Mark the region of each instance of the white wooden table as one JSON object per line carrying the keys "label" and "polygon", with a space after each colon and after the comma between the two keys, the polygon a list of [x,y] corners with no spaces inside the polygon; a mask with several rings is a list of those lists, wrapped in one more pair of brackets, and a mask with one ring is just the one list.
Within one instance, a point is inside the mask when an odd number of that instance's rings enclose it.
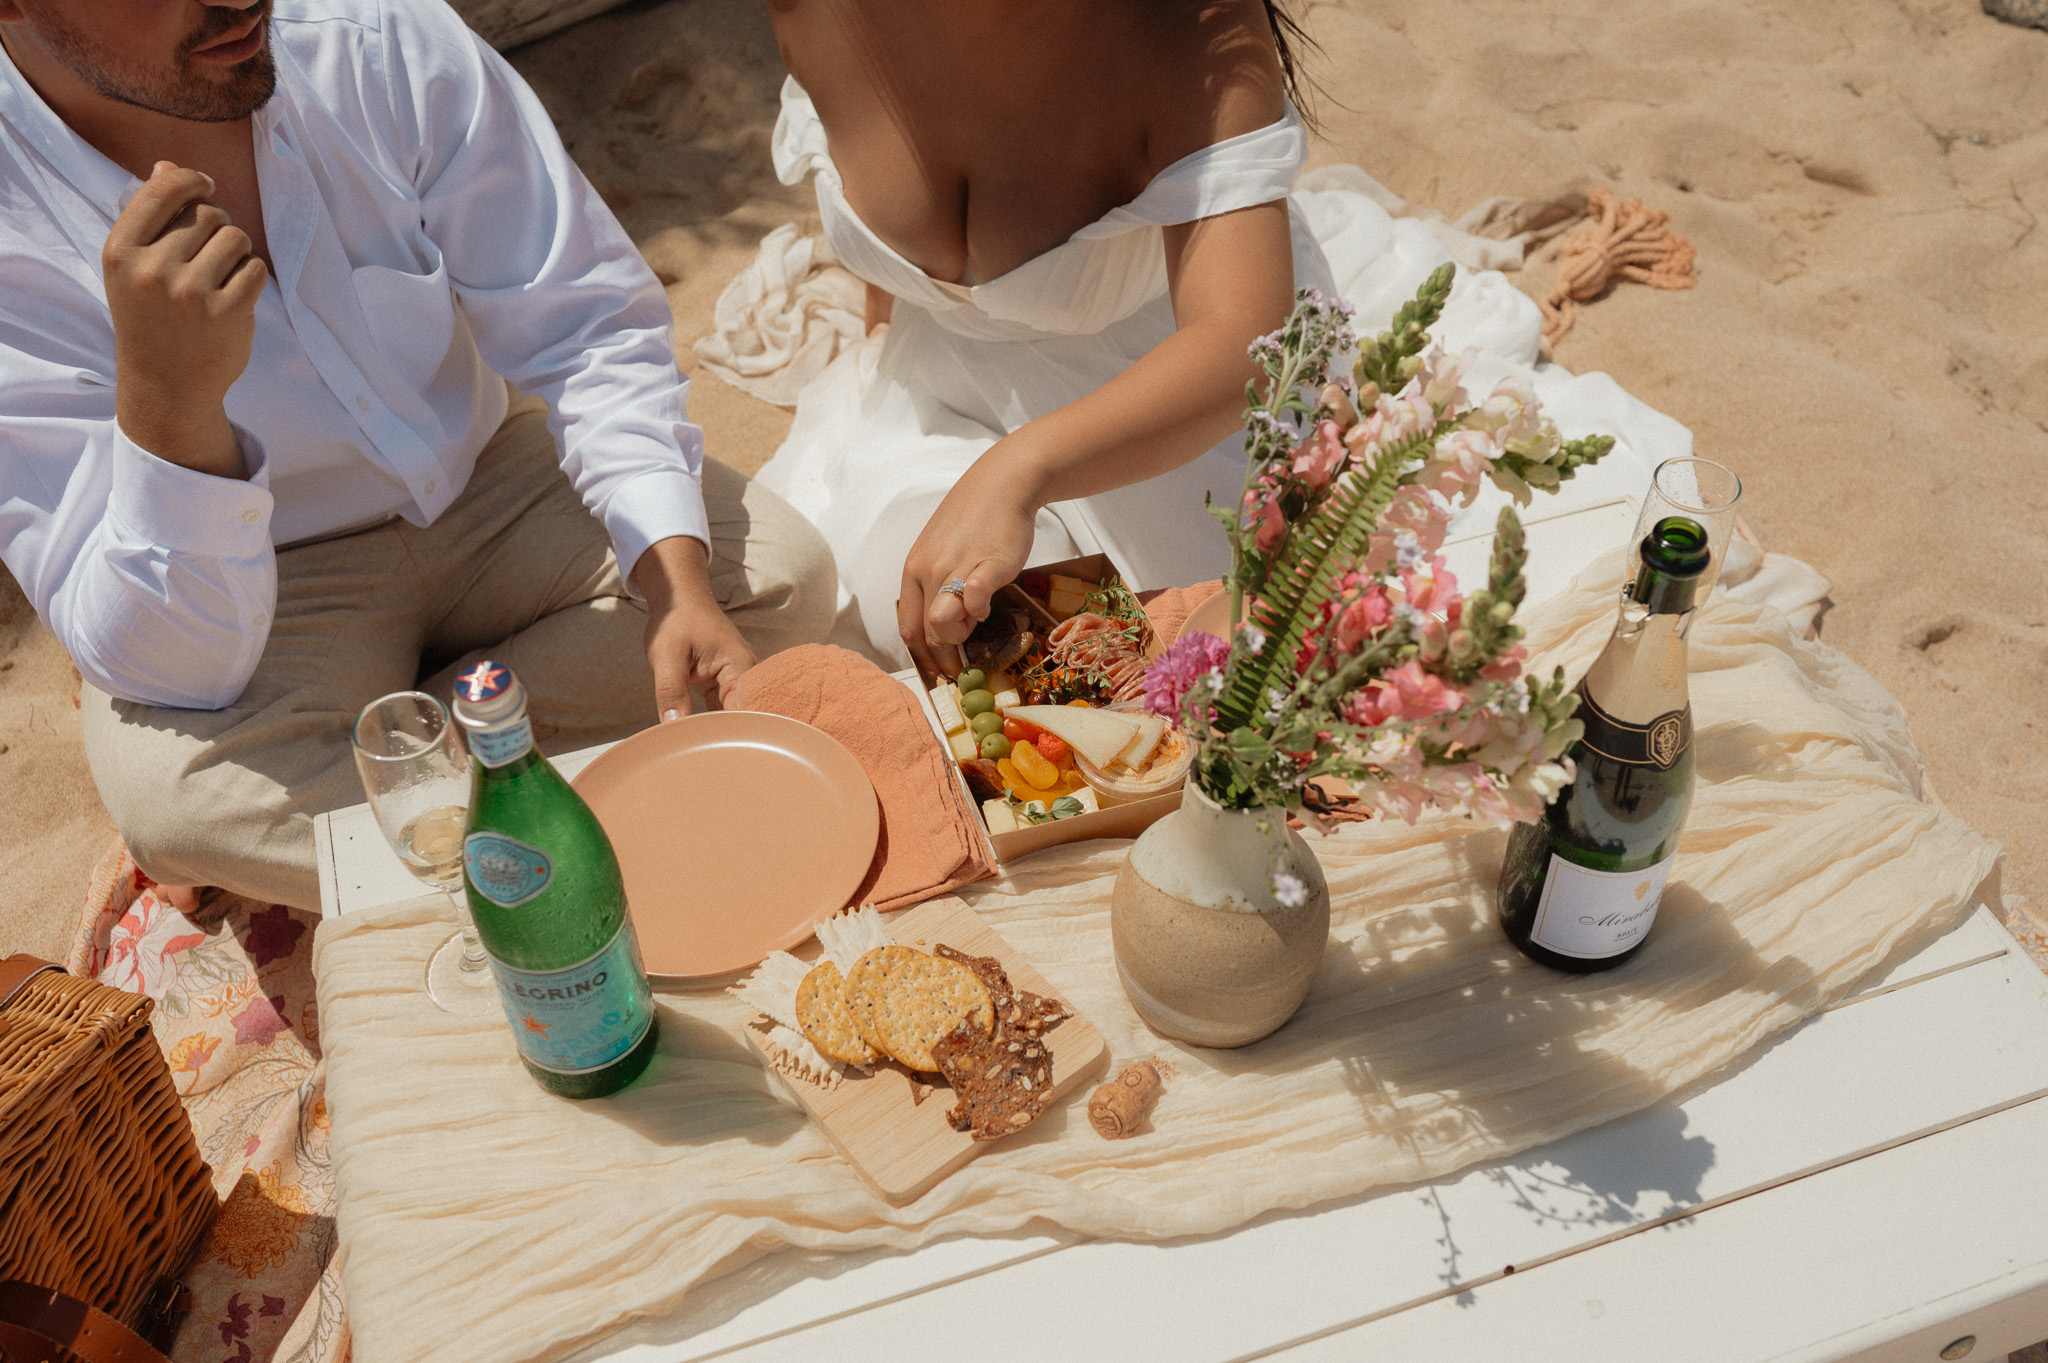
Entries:
{"label": "white wooden table", "polygon": [[[1918,957],[1762,1049],[1709,1087],[1592,1131],[1426,1186],[1389,1190],[1192,1241],[1147,1245],[1041,1236],[945,1241],[910,1254],[848,1254],[814,1277],[787,1273],[750,1297],[714,1282],[678,1317],[636,1327],[580,1357],[612,1363],[973,1358],[979,1363],[1118,1360],[1485,1360],[1489,1363],[1731,1363],[1993,1359],[2048,1337],[2048,980],[1988,912],[1982,909]],[[365,804],[318,819],[323,910],[328,916],[418,896],[420,887],[389,852]],[[1605,502],[1530,521],[1532,600],[1563,587],[1554,538],[1616,544],[1634,523],[1633,506]],[[1462,580],[1483,581],[1485,535],[1445,546]],[[571,776],[598,753],[595,748],[555,760]]]}
{"label": "white wooden table", "polygon": [[[1943,939],[1698,1092],[1561,1142],[1424,1187],[1390,1190],[1299,1214],[1266,1217],[1229,1234],[1162,1245],[1034,1237],[946,1241],[911,1254],[861,1253],[710,1321],[686,1311],[589,1356],[624,1362],[917,1359],[917,1341],[968,1341],[977,1360],[1429,1359],[1748,1363],[1770,1360],[1934,1360],[1962,1336],[1976,1337],[1965,1357],[1983,1361],[2048,1337],[2048,980],[1985,910]],[[385,846],[365,805],[319,819],[323,911],[330,916],[418,895],[418,885]],[[572,775],[596,750],[557,760]]]}

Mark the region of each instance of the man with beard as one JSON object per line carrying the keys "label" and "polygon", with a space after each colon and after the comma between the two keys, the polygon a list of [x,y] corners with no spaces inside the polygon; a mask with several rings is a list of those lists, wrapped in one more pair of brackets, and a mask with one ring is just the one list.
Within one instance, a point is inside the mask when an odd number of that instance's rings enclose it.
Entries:
{"label": "man with beard", "polygon": [[371,698],[417,685],[446,698],[455,671],[485,652],[519,672],[550,751],[602,741],[690,710],[692,688],[715,707],[759,654],[825,635],[837,580],[817,533],[773,496],[702,456],[702,433],[687,420],[662,288],[570,159],[531,90],[438,0],[190,0],[0,0],[0,555],[81,670],[84,741],[100,792],[143,871],[168,886],[209,885],[299,907],[317,905],[311,815],[360,799],[347,742],[353,716]]}

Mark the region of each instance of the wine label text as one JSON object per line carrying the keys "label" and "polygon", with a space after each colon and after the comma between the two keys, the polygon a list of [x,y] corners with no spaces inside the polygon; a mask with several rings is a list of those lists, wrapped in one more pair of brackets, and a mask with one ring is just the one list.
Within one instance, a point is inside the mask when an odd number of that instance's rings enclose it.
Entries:
{"label": "wine label text", "polygon": [[1552,852],[1544,886],[1529,939],[1562,956],[1595,960],[1617,955],[1639,943],[1651,928],[1676,852],[1648,869],[1630,872],[1597,872],[1565,860]]}
{"label": "wine label text", "polygon": [[601,1068],[627,1054],[641,1041],[652,1022],[651,991],[640,962],[630,922],[625,922],[604,949],[583,962],[557,971],[521,971],[492,958],[493,971],[512,1032],[524,1058],[536,1067],[560,1074],[580,1074]]}

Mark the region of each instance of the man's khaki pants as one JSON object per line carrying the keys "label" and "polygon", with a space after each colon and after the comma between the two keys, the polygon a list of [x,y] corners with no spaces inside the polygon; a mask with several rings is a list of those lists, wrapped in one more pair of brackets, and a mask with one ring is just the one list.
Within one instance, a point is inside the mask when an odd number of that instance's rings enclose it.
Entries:
{"label": "man's khaki pants", "polygon": [[[417,687],[448,701],[457,670],[487,655],[514,668],[527,690],[539,745],[552,754],[621,738],[655,722],[653,679],[643,648],[647,608],[627,595],[608,537],[561,472],[542,403],[520,398],[481,456],[465,493],[426,530],[398,521],[277,553],[278,599],[265,652],[237,702],[218,711],[163,708],[114,699],[87,685],[82,692],[84,746],[100,793],[142,871],[163,884],[212,886],[309,910],[319,906],[312,816],[364,800],[348,736],[361,707],[383,694]],[[837,582],[828,548],[814,529],[779,498],[707,457],[702,480],[711,533],[710,583],[729,617],[759,656],[826,637],[833,617]]]}

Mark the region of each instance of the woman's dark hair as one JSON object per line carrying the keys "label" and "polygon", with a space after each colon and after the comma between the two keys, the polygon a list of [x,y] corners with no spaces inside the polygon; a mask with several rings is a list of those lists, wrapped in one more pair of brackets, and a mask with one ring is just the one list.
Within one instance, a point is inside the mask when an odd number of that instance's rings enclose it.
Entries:
{"label": "woman's dark hair", "polygon": [[1320,52],[1320,47],[1290,14],[1281,0],[1262,0],[1281,64],[1288,97],[1306,121],[1313,122],[1306,98],[1319,93],[1314,84],[1301,73],[1300,56],[1309,51]]}

